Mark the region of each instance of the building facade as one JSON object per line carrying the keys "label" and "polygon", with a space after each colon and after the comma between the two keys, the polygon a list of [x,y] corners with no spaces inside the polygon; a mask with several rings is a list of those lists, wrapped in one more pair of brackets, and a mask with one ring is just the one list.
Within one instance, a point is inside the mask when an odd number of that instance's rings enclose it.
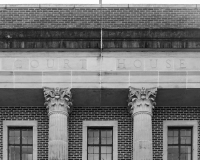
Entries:
{"label": "building facade", "polygon": [[0,160],[131,160],[196,160],[200,158],[199,122],[200,116],[200,57],[199,53],[200,43],[200,5],[0,5],[0,137]]}

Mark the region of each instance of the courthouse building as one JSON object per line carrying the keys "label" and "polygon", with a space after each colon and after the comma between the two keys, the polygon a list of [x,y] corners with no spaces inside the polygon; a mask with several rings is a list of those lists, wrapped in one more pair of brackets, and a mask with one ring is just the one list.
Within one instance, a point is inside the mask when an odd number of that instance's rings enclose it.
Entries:
{"label": "courthouse building", "polygon": [[199,123],[200,115],[200,5],[74,5],[46,5],[0,5],[0,160],[196,160],[200,159],[200,127]]}

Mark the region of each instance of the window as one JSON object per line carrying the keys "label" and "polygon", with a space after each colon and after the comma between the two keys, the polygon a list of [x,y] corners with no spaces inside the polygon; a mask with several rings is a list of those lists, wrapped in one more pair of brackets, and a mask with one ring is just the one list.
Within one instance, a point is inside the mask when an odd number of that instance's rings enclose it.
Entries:
{"label": "window", "polygon": [[196,160],[197,158],[197,153],[198,133],[198,121],[192,120],[190,121],[164,121],[163,124],[163,160]]}
{"label": "window", "polygon": [[168,160],[191,160],[192,158],[192,128],[185,128],[187,127],[181,128],[174,128],[168,127]]}
{"label": "window", "polygon": [[37,160],[37,121],[3,121],[3,160]]}
{"label": "window", "polygon": [[82,140],[83,138],[82,149],[82,160],[118,160],[118,122],[116,121],[83,121],[83,134]]}
{"label": "window", "polygon": [[8,130],[8,159],[11,160],[32,160],[33,158],[33,129],[29,127],[9,127]]}
{"label": "window", "polygon": [[88,150],[87,159],[90,160],[112,160],[113,143],[112,138],[113,138],[112,133],[112,128],[88,128],[88,144],[87,142],[88,147],[87,152]]}

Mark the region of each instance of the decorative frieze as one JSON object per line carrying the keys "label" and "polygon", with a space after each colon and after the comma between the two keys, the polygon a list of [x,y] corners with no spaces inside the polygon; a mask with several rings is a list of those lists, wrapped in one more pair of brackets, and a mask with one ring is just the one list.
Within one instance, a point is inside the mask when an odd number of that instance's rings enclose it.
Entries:
{"label": "decorative frieze", "polygon": [[71,105],[72,107],[72,95],[70,89],[71,88],[44,88],[45,106],[47,106],[49,117],[49,152],[48,156],[49,160],[68,160],[68,117],[70,110]]}
{"label": "decorative frieze", "polygon": [[141,89],[130,87],[129,90],[129,96],[128,94],[129,99],[128,108],[133,117],[133,159],[136,160],[151,160],[153,159],[152,146],[152,110],[156,104],[155,101],[156,96],[157,92],[157,88],[153,88],[147,89],[143,88]]}

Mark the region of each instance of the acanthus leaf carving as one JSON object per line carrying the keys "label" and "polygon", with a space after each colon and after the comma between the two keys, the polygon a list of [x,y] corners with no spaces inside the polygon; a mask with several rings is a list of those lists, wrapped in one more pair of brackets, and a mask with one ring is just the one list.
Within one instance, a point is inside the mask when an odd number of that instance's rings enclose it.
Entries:
{"label": "acanthus leaf carving", "polygon": [[71,105],[72,107],[72,95],[70,89],[71,88],[52,88],[44,87],[44,95],[45,101],[44,105],[49,109],[52,107],[57,107],[55,106],[60,107],[58,106],[66,107],[69,112],[70,110]]}
{"label": "acanthus leaf carving", "polygon": [[156,104],[155,100],[156,98],[157,92],[157,88],[147,88],[149,89],[141,88],[141,89],[139,88],[129,87],[128,104],[128,108],[129,112],[133,112],[131,111],[133,110],[135,106],[139,107],[143,105],[145,105],[147,107],[151,106],[153,109]]}

